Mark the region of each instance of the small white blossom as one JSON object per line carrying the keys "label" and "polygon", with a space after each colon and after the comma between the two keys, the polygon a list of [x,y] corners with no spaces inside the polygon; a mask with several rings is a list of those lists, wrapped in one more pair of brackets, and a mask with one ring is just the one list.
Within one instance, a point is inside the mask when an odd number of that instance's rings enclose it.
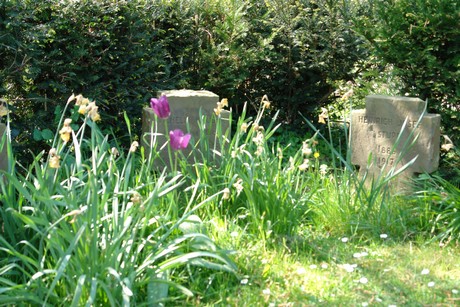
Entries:
{"label": "small white blossom", "polygon": [[360,278],[359,282],[363,284],[364,284],[368,283],[368,279],[365,277],[361,277],[363,278]]}
{"label": "small white blossom", "polygon": [[427,268],[423,269],[421,272],[421,275],[425,275],[429,274],[430,270],[429,272],[429,269],[425,269]]}

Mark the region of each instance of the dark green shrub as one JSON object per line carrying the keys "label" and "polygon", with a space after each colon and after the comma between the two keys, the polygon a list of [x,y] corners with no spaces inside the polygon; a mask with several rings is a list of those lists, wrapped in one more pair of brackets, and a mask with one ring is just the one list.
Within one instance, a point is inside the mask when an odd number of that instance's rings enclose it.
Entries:
{"label": "dark green shrub", "polygon": [[131,119],[134,131],[138,133],[141,109],[158,90],[176,88],[207,89],[230,99],[237,114],[245,100],[257,106],[265,93],[288,122],[294,121],[299,111],[306,115],[318,106],[327,102],[334,81],[351,78],[350,71],[356,61],[364,54],[356,35],[349,30],[348,19],[343,16],[340,3],[323,0],[301,1],[211,1],[189,0],[157,1],[64,1],[52,0],[46,1],[14,0],[0,2],[0,36],[2,40],[0,51],[0,96],[8,100],[13,110],[12,122],[14,131],[16,152],[23,155],[25,147],[46,148],[49,134],[47,128],[71,93],[82,94],[97,101],[102,115],[101,128],[113,130],[121,142],[126,134],[124,127],[118,124],[125,111]]}
{"label": "dark green shrub", "polygon": [[452,136],[458,135],[460,120],[455,113],[459,113],[460,87],[460,22],[460,9],[456,0],[417,0],[379,1],[369,0],[361,3],[355,16],[355,29],[369,41],[377,58],[384,64],[393,66],[393,73],[403,82],[402,93],[428,100],[431,111],[441,114],[446,133]]}
{"label": "dark green shrub", "polygon": [[170,65],[161,42],[158,38],[160,30],[155,28],[152,19],[154,7],[147,9],[142,1],[134,1],[114,3],[113,1],[43,1],[2,1],[0,12],[0,36],[5,38],[0,54],[4,60],[0,68],[1,79],[0,96],[6,97],[13,104],[13,125],[17,132],[18,147],[31,146],[33,133],[47,128],[52,120],[55,109],[63,105],[71,93],[82,93],[98,102],[102,110],[104,127],[111,128],[118,134],[125,134],[124,128],[118,125],[121,114],[126,111],[133,119],[140,118],[140,106],[145,104],[158,88],[171,86],[168,83]]}

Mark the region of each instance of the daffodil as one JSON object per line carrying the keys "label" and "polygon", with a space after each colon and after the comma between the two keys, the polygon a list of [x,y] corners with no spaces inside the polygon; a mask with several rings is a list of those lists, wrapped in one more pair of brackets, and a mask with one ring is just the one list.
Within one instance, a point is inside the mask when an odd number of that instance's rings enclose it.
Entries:
{"label": "daffodil", "polygon": [[220,103],[220,105],[223,107],[221,108],[225,107],[228,107],[228,100],[227,98],[223,98]]}
{"label": "daffodil", "polygon": [[230,192],[229,188],[225,188],[223,191],[223,197],[221,197],[225,200],[229,199],[230,197]]}
{"label": "daffodil", "polygon": [[116,147],[112,147],[111,150],[111,154],[115,157],[119,156],[119,152],[117,148]]}
{"label": "daffodil", "polygon": [[90,117],[92,121],[96,122],[101,120],[100,114],[98,112],[98,107],[94,105],[89,111],[88,114]]}
{"label": "daffodil", "polygon": [[302,149],[302,154],[306,156],[310,156],[312,154],[312,150],[307,142],[303,142]]}
{"label": "daffodil", "polygon": [[321,108],[322,112],[319,116],[318,123],[325,124],[326,124],[326,121],[324,120],[328,119],[328,110],[325,108],[323,107]]}
{"label": "daffodil", "polygon": [[64,121],[63,127],[59,132],[60,135],[62,140],[66,143],[70,140],[70,136],[72,132],[72,128],[70,126],[72,120],[68,118]]}
{"label": "daffodil", "polygon": [[130,150],[128,150],[132,153],[134,153],[137,149],[139,147],[139,143],[137,141],[133,141],[133,142],[130,147]]}
{"label": "daffodil", "polygon": [[218,107],[214,108],[214,112],[217,116],[221,116],[220,115],[224,107],[228,107],[228,100],[227,98],[223,98],[220,102],[217,102],[217,106]]}
{"label": "daffodil", "polygon": [[51,148],[49,152],[50,159],[49,160],[49,166],[56,169],[60,167],[60,157],[57,153],[57,152],[55,148]]}
{"label": "daffodil", "polygon": [[308,168],[310,164],[309,165],[309,161],[308,159],[304,159],[303,163],[300,165],[299,166],[299,170],[303,171],[307,169],[308,169]]}
{"label": "daffodil", "polygon": [[247,123],[242,123],[241,128],[240,128],[243,133],[246,133],[249,126]]}
{"label": "daffodil", "polygon": [[233,186],[235,189],[238,197],[240,194],[243,190],[243,184],[242,186],[243,181],[240,177],[233,185]]}
{"label": "daffodil", "polygon": [[325,175],[327,174],[328,166],[325,164],[321,164],[319,169],[320,175],[324,176]]}
{"label": "daffodil", "polygon": [[262,107],[265,109],[269,109],[271,104],[270,103],[269,99],[268,101],[268,96],[266,95],[264,95],[261,101]]}

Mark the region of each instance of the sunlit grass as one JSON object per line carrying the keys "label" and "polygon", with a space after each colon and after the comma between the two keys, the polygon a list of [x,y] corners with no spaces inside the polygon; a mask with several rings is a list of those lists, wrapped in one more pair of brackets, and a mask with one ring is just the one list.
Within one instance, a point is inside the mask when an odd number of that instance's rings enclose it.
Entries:
{"label": "sunlit grass", "polygon": [[[78,107],[64,108],[76,119],[73,123],[62,118],[49,153],[38,153],[29,166],[16,165],[10,143],[3,139],[2,145],[8,147],[9,172],[3,172],[0,182],[1,219],[0,252],[0,303],[9,304],[131,305],[144,305],[170,303],[176,305],[289,306],[319,305],[366,306],[457,304],[460,299],[460,264],[458,250],[458,188],[435,176],[422,175],[414,186],[418,192],[413,195],[392,195],[384,185],[367,187],[355,173],[348,157],[336,150],[333,142],[316,130],[310,138],[295,142],[300,148],[269,141],[279,126],[275,117],[263,120],[270,103],[265,96],[255,117],[246,117],[246,108],[233,123],[234,130],[221,131],[219,117],[211,116],[217,127],[216,148],[210,148],[207,134],[203,129],[194,148],[197,153],[194,162],[175,151],[175,159],[158,168],[157,153],[147,156],[131,135],[131,144],[120,144],[99,129],[97,114],[78,115]],[[330,157],[317,150],[320,145],[328,150]],[[125,116],[126,126],[130,134],[130,120]],[[206,123],[203,117],[199,125],[205,130]],[[154,144],[155,150],[164,144]]]}
{"label": "sunlit grass", "polygon": [[[303,240],[292,245],[285,241],[278,242],[270,248],[244,234],[240,234],[237,240],[231,240],[226,236],[217,236],[221,242],[234,242],[233,246],[236,251],[235,258],[241,273],[239,283],[232,281],[226,283],[227,287],[218,293],[219,301],[232,306],[280,306],[339,305],[362,306],[371,305],[384,306],[395,305],[400,306],[407,305],[411,306],[441,304],[453,306],[460,302],[460,262],[458,258],[458,247],[454,246],[443,248],[434,243],[430,244],[395,241],[390,237],[366,241],[355,239],[343,240],[343,237],[326,237],[315,234],[306,235]],[[213,305],[215,301],[206,299],[206,305]]]}

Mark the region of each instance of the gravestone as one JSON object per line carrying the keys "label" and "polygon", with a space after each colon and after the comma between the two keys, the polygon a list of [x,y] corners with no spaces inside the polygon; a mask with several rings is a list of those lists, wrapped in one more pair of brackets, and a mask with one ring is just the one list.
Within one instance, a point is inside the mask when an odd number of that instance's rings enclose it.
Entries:
{"label": "gravestone", "polygon": [[436,170],[439,164],[440,132],[440,124],[441,118],[439,114],[432,114],[424,113],[426,103],[418,98],[371,95],[366,97],[366,109],[352,111],[351,118],[351,154],[352,164],[360,166],[360,176],[364,176],[368,179],[375,179],[379,176],[385,176],[390,171],[396,172],[415,158],[415,161],[402,172],[396,180],[395,185],[397,189],[406,189],[405,182],[416,173],[430,173]]}
{"label": "gravestone", "polygon": [[8,164],[7,145],[6,140],[7,142],[6,135],[6,127],[5,125],[0,123],[0,170],[8,171]]}
{"label": "gravestone", "polygon": [[[152,141],[156,142],[156,149],[158,150],[166,143],[169,138],[169,132],[176,129],[180,129],[185,133],[189,132],[192,136],[191,141],[186,149],[182,151],[186,157],[189,155],[195,145],[192,141],[197,142],[200,138],[200,128],[198,124],[200,120],[200,114],[206,117],[206,124],[205,131],[210,150],[220,151],[219,142],[215,139],[216,135],[216,125],[215,121],[211,121],[215,109],[219,100],[219,96],[209,91],[176,90],[158,92],[158,98],[162,95],[166,95],[170,106],[171,115],[166,120],[168,124],[168,131],[165,131],[164,119],[158,119],[150,106],[143,108],[142,123],[142,133],[141,144],[144,148],[146,157],[149,155]],[[221,130],[223,135],[229,127],[229,123],[230,111],[224,110],[220,113]],[[160,152],[160,157],[167,162],[169,161],[167,144]],[[193,156],[191,156],[189,161],[193,161]],[[196,148],[201,148],[199,143]],[[199,156],[195,155],[195,158],[200,158]],[[156,134],[152,135],[151,130]]]}

